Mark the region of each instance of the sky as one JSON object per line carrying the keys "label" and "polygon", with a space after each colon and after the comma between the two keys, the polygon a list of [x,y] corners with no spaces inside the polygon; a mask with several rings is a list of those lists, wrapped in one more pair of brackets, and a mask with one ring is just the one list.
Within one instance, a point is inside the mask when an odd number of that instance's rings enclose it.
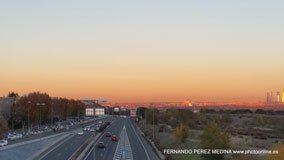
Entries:
{"label": "sky", "polygon": [[47,92],[52,96],[56,96],[79,99],[89,97],[94,98],[103,97],[115,102],[136,102],[181,101],[185,100],[200,101],[266,101],[266,92],[271,91],[276,92],[284,89],[284,30],[284,1],[278,0],[213,0],[145,0],[141,1],[129,0],[108,0],[104,1],[92,0],[64,0],[58,1],[52,0],[0,1],[0,95],[4,96],[10,91],[26,94],[33,91]]}

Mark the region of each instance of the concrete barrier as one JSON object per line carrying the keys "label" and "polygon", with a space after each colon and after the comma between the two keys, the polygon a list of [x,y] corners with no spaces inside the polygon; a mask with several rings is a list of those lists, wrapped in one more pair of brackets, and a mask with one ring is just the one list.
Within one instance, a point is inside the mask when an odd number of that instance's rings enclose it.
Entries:
{"label": "concrete barrier", "polygon": [[[83,160],[83,159],[87,152],[89,152],[93,145],[93,143],[89,143],[88,145],[81,153],[77,158],[76,160]],[[100,133],[98,134],[97,134],[93,140],[94,141],[98,139],[100,137],[101,133]]]}

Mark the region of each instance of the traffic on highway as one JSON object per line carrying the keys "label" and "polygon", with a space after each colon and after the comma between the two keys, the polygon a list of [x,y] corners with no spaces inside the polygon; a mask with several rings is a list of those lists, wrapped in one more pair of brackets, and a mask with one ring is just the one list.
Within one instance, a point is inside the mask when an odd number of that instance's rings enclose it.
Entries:
{"label": "traffic on highway", "polygon": [[[94,118],[90,118],[80,123],[75,123],[72,125],[64,126],[62,129],[55,132],[52,130],[43,131],[41,135],[36,134],[32,135],[27,135],[11,140],[12,134],[9,136],[8,140],[1,140],[0,143],[1,148],[0,153],[0,159],[1,157],[1,152],[5,152],[5,147],[11,142],[10,150],[18,144],[27,143],[30,141],[40,141],[41,138],[47,138],[50,136],[63,135],[64,137],[41,150],[37,155],[32,157],[32,159],[43,160],[69,160],[73,159],[88,160],[118,160],[128,158],[126,159],[139,160],[157,160],[159,159],[152,147],[142,135],[135,124],[135,121],[129,117],[125,116],[118,116],[108,115]],[[33,145],[28,146],[33,148]],[[10,159],[14,160],[15,158]]]}

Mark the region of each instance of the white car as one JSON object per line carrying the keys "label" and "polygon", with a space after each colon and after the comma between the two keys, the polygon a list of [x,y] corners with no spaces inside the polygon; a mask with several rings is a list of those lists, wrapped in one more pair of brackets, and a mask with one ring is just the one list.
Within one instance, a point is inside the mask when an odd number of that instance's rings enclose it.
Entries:
{"label": "white car", "polygon": [[82,135],[85,133],[82,131],[78,132],[77,134],[81,136]]}
{"label": "white car", "polygon": [[18,138],[14,135],[8,135],[8,139],[11,140],[16,140]]}
{"label": "white car", "polygon": [[24,137],[23,136],[22,134],[17,134],[15,135],[17,139],[20,138]]}
{"label": "white car", "polygon": [[0,140],[0,147],[2,147],[8,145],[8,141],[6,140]]}

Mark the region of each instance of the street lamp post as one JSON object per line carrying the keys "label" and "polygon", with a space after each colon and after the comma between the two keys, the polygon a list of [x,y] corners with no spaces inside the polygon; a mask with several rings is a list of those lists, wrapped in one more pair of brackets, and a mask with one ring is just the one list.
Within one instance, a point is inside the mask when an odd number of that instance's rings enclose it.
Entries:
{"label": "street lamp post", "polygon": [[13,102],[11,109],[11,113],[10,111],[11,115],[12,123],[11,121],[12,124],[12,130],[14,133],[14,123],[15,109],[14,109],[16,102],[16,97],[14,97]]}
{"label": "street lamp post", "polygon": [[53,108],[54,102],[52,102],[51,105],[51,125],[53,125]]}
{"label": "street lamp post", "polygon": [[[45,106],[45,103],[37,103],[37,107],[38,105],[40,110],[39,120],[40,118],[39,127],[39,131],[41,128],[41,107]],[[40,140],[42,136],[41,130],[40,133]]]}
{"label": "street lamp post", "polygon": [[40,111],[39,118],[39,130],[41,127],[41,107],[45,106],[45,103],[37,103],[37,107],[38,106]]}
{"label": "street lamp post", "polygon": [[153,107],[153,142],[154,140],[154,131],[155,127],[154,120],[156,119],[154,117],[155,111]]}
{"label": "street lamp post", "polygon": [[30,133],[30,111],[31,101],[29,101],[28,104],[28,133]]}

